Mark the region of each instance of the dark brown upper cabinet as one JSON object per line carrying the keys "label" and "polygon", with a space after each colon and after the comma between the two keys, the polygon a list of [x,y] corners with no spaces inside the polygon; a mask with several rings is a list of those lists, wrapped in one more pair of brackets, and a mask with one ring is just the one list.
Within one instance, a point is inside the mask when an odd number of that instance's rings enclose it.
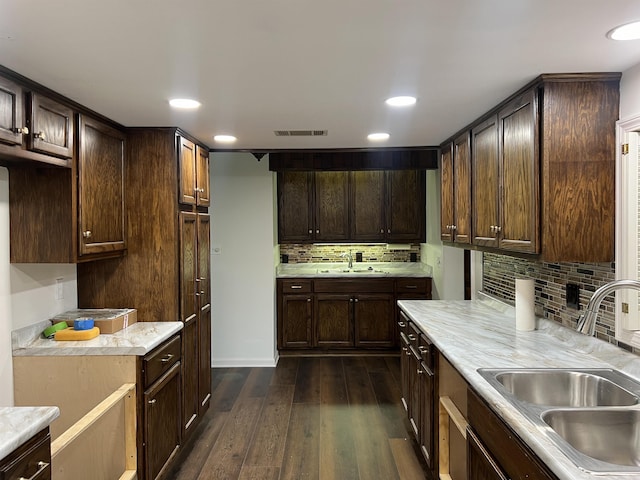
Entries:
{"label": "dark brown upper cabinet", "polygon": [[338,242],[352,241],[363,242],[424,242],[425,206],[425,172],[418,170],[403,170],[393,171],[369,170],[362,171],[303,172],[299,171],[288,171],[278,172],[278,201],[279,239],[281,243]]}
{"label": "dark brown upper cabinet", "polygon": [[126,247],[126,226],[124,180],[125,158],[125,134],[103,123],[83,115],[80,119],[80,144],[78,160],[79,256],[95,254],[110,254],[124,251]]}
{"label": "dark brown upper cabinet", "polygon": [[12,263],[74,263],[123,255],[126,245],[124,190],[125,132],[82,114],[79,118],[77,161],[69,168],[36,168],[13,162],[9,164],[10,256]]}
{"label": "dark brown upper cabinet", "polygon": [[209,157],[208,150],[183,137],[178,137],[179,145],[179,168],[180,172],[179,193],[180,203],[187,205],[196,205],[206,207],[210,206],[209,183]]}
{"label": "dark brown upper cabinet", "polygon": [[[618,118],[620,73],[586,73],[582,74],[543,74],[508,98],[459,134],[455,135],[443,144],[441,151],[442,207],[442,240],[452,242],[452,235],[446,227],[457,222],[452,216],[457,204],[449,190],[460,173],[452,143],[471,129],[472,227],[472,243],[479,248],[498,249],[504,253],[533,254],[540,260],[551,262],[608,262],[614,259],[615,180],[615,124]],[[454,234],[460,234],[459,225]]]}
{"label": "dark brown upper cabinet", "polygon": [[0,77],[0,156],[14,160],[27,160],[69,167],[74,154],[74,119],[75,113],[73,109],[37,92],[33,92],[8,78]]}
{"label": "dark brown upper cabinet", "polygon": [[498,247],[498,234],[501,228],[500,213],[500,181],[501,177],[498,147],[498,127],[497,116],[494,115],[473,128],[471,132],[472,146],[472,162],[471,166],[472,176],[472,220],[473,244],[481,246]]}
{"label": "dark brown upper cabinet", "polygon": [[466,131],[442,147],[441,152],[441,237],[442,241],[466,244],[471,243],[471,161],[470,132]]}

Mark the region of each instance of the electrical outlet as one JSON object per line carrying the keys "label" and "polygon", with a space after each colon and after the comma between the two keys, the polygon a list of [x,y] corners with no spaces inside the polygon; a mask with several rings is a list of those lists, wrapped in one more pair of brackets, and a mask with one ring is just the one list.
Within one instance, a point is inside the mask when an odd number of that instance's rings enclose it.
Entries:
{"label": "electrical outlet", "polygon": [[576,284],[567,283],[566,288],[566,303],[567,307],[579,310],[580,309],[579,296],[579,286]]}

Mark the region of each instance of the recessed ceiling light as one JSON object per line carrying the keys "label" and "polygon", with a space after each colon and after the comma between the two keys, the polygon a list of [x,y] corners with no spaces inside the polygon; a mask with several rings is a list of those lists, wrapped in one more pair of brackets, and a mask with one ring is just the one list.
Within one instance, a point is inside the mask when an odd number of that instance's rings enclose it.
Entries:
{"label": "recessed ceiling light", "polygon": [[387,133],[380,132],[378,133],[373,133],[369,134],[367,138],[372,141],[384,141],[388,139],[390,135]]}
{"label": "recessed ceiling light", "polygon": [[215,135],[214,137],[214,141],[221,143],[232,143],[236,141],[238,139],[234,136],[230,135]]}
{"label": "recessed ceiling light", "polygon": [[389,98],[384,102],[391,106],[408,106],[416,104],[416,98],[411,96],[398,96]]}
{"label": "recessed ceiling light", "polygon": [[607,33],[607,37],[614,40],[633,40],[640,39],[640,21],[634,22],[619,26],[613,29]]}
{"label": "recessed ceiling light", "polygon": [[177,98],[179,99],[173,99],[169,100],[169,104],[174,108],[187,109],[195,109],[201,106],[201,103],[195,100],[191,99]]}

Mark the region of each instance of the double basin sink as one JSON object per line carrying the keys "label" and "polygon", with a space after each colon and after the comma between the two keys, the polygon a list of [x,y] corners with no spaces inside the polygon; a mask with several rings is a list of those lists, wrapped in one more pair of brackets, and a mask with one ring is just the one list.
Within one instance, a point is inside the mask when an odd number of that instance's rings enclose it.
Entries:
{"label": "double basin sink", "polygon": [[319,274],[334,275],[355,274],[360,274],[364,275],[371,274],[381,275],[390,273],[388,271],[371,267],[365,268],[366,267],[350,268],[345,267],[343,268],[336,268],[318,269],[317,272]]}
{"label": "double basin sink", "polygon": [[610,369],[478,369],[478,373],[484,378],[507,400],[524,415],[566,455],[578,468],[595,475],[640,474],[640,382],[616,370]]}

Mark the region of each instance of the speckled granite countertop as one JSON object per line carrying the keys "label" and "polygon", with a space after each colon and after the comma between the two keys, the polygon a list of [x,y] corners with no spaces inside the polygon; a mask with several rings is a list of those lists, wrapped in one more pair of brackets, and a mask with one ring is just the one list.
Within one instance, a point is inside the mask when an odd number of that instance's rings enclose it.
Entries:
{"label": "speckled granite countertop", "polygon": [[281,263],[276,267],[276,278],[299,278],[303,277],[316,278],[331,278],[335,277],[339,278],[384,277],[432,277],[432,267],[426,264],[419,262],[353,262],[353,268],[348,268],[347,262],[337,263],[299,263],[295,264],[289,263]]}
{"label": "speckled granite countertop", "polygon": [[21,446],[37,433],[46,427],[59,416],[60,412],[58,407],[0,407],[0,460],[3,459],[17,448]]}
{"label": "speckled granite countertop", "polygon": [[59,341],[43,338],[40,333],[51,324],[46,321],[12,332],[12,344],[13,356],[54,356],[93,355],[130,355],[141,356],[147,353],[183,328],[183,323],[178,321],[164,322],[138,322],[118,332],[111,334],[101,334],[94,339],[82,341]]}
{"label": "speckled granite countertop", "polygon": [[538,318],[536,330],[528,332],[515,330],[515,309],[490,298],[471,301],[422,301],[410,300],[398,302],[401,308],[432,340],[437,347],[469,383],[513,429],[561,480],[640,479],[640,475],[631,474],[608,476],[590,474],[581,470],[524,416],[514,407],[477,372],[477,368],[546,368],[615,368],[640,381],[640,357],[600,340],[585,336],[551,321]]}

